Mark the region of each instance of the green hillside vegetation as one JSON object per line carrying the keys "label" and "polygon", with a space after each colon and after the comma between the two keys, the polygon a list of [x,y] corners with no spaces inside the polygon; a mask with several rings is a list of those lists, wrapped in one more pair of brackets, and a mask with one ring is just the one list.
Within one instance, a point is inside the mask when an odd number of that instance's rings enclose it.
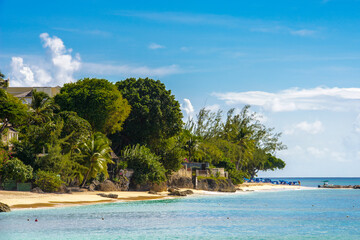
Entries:
{"label": "green hillside vegetation", "polygon": [[[281,169],[285,167],[285,162],[276,157],[276,152],[287,148],[280,141],[280,134],[262,124],[250,110],[250,106],[245,106],[238,114],[233,108],[224,115],[222,111],[212,112],[202,108],[195,118],[183,123],[180,104],[160,80],[132,78],[113,83],[104,79],[86,78],[73,83],[65,84],[58,95],[53,98],[42,92],[33,92],[32,103],[27,105],[0,88],[0,134],[5,134],[10,125],[19,132],[19,141],[14,142],[11,152],[6,145],[0,145],[0,183],[11,179],[20,182],[29,181],[47,191],[55,191],[63,184],[70,186],[84,186],[95,179],[102,180],[116,176],[113,171],[109,176],[109,168],[116,172],[127,167],[134,170],[133,180],[136,184],[164,182],[175,171],[181,168],[181,163],[185,161],[209,162],[211,167],[225,167],[234,183],[241,183],[244,177],[253,177],[260,171]],[[114,162],[111,156],[113,151],[119,158],[120,162]]]}

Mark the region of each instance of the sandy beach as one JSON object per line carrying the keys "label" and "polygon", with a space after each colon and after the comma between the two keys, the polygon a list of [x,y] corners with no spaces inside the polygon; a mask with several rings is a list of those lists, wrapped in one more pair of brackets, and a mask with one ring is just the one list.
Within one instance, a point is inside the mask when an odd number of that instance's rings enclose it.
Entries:
{"label": "sandy beach", "polygon": [[147,192],[129,191],[122,191],[106,192],[106,194],[112,193],[118,195],[117,199],[102,197],[96,194],[105,192],[76,192],[69,194],[45,193],[20,192],[16,191],[0,191],[0,202],[4,203],[8,205],[13,209],[33,208],[48,207],[60,207],[80,205],[96,204],[101,203],[106,203],[120,201],[129,201],[146,200],[150,200],[164,198],[166,194],[162,195],[147,194]]}
{"label": "sandy beach", "polygon": [[[163,192],[156,194],[150,194],[144,191],[122,191],[106,192],[106,194],[112,193],[118,195],[118,199],[104,197],[97,195],[100,193],[105,193],[96,191],[92,192],[74,192],[70,194],[44,193],[21,192],[17,191],[0,191],[0,202],[7,204],[13,209],[17,209],[53,207],[61,207],[104,203],[130,201],[151,200],[166,198],[170,198],[167,192]],[[280,190],[295,190],[305,188],[300,186],[279,185],[275,185],[267,183],[245,183],[236,186],[239,191],[257,191]],[[212,193],[205,191],[191,189],[195,195],[206,195]],[[186,190],[185,188],[180,190]]]}

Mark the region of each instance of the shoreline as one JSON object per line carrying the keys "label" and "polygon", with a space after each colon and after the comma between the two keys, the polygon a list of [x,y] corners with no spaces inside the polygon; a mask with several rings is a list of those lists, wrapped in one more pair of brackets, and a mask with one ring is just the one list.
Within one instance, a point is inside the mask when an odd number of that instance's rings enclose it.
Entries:
{"label": "shoreline", "polygon": [[[98,191],[90,192],[56,193],[34,193],[30,192],[8,191],[0,190],[0,202],[7,204],[13,210],[29,209],[48,208],[54,208],[74,206],[90,205],[106,203],[157,200],[178,198],[173,196],[168,196],[168,192],[160,192],[157,194],[150,194],[146,191],[118,191],[106,192],[107,193],[117,194],[119,198],[112,198],[102,197],[96,194],[105,193],[105,192]],[[257,191],[288,190],[310,189],[309,187],[282,185],[277,185],[265,183],[245,183],[236,186],[236,193],[241,193]],[[195,196],[221,194],[231,194],[233,193],[221,192],[212,192],[201,190],[189,189],[193,191]],[[183,190],[189,190],[184,188]]]}
{"label": "shoreline", "polygon": [[162,195],[149,194],[148,192],[128,191],[119,191],[105,192],[108,193],[117,194],[118,198],[113,198],[103,197],[96,194],[105,193],[101,191],[87,192],[59,193],[38,193],[26,192],[10,191],[6,191],[0,190],[0,202],[4,203],[10,206],[11,210],[27,209],[46,208],[52,208],[74,206],[91,205],[96,204],[118,202],[139,201],[148,200],[152,200],[161,199],[168,196]]}
{"label": "shoreline", "polygon": [[268,183],[244,183],[242,184],[236,185],[236,189],[239,191],[245,191],[243,192],[250,191],[261,191],[280,190],[292,190],[309,189],[313,189],[310,187],[306,187],[299,185],[287,185],[279,184],[279,185]]}

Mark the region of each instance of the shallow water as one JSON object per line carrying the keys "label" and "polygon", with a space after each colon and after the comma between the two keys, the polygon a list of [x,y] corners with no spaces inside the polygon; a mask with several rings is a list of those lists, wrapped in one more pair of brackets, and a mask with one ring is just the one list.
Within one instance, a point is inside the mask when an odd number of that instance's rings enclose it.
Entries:
{"label": "shallow water", "polygon": [[[230,194],[218,194],[175,199],[120,203],[101,204],[97,205],[48,209],[21,210],[0,214],[0,239],[328,239],[360,239],[360,190],[338,189],[313,189],[307,190],[272,191]],[[38,218],[39,222],[34,222],[34,218]]]}

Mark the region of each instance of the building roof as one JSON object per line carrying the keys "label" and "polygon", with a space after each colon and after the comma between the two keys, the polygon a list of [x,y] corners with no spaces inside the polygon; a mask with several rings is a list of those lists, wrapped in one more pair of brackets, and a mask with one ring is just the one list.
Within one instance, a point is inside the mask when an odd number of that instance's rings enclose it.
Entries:
{"label": "building roof", "polygon": [[34,90],[29,90],[31,91],[27,91],[13,96],[19,98],[32,97],[32,91]]}

